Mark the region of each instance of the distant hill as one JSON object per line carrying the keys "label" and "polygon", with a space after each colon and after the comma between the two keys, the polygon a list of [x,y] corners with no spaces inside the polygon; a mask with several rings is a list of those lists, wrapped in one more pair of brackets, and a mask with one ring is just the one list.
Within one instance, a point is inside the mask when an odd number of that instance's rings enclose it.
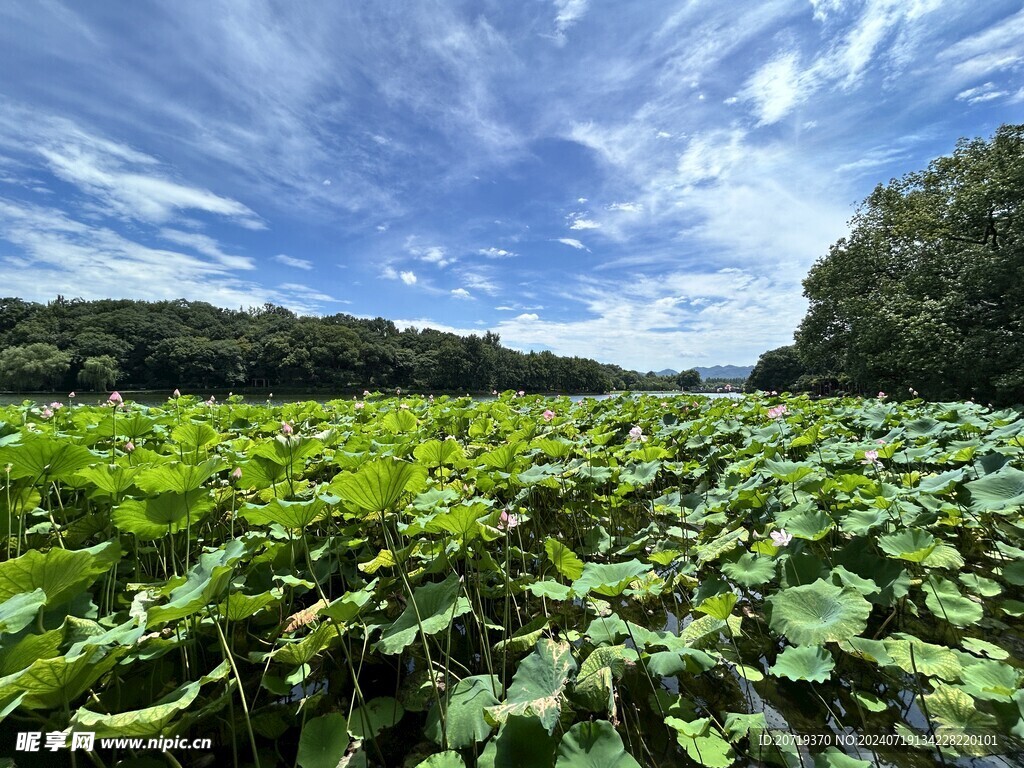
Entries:
{"label": "distant hill", "polygon": [[[717,365],[710,367],[697,367],[696,370],[700,373],[702,380],[711,379],[746,379],[753,370],[753,366]],[[655,373],[660,376],[674,376],[679,372],[672,369],[664,369]]]}

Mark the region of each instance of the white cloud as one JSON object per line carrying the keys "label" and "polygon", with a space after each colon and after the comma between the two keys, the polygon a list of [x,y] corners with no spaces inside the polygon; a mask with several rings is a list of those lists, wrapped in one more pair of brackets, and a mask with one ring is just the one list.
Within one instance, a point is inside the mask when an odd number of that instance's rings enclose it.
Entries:
{"label": "white cloud", "polygon": [[515,252],[494,247],[483,248],[478,250],[478,254],[494,259],[512,257],[516,255]]}
{"label": "white cloud", "polygon": [[755,104],[761,124],[769,125],[782,119],[807,98],[805,90],[807,83],[798,66],[798,55],[794,52],[786,52],[773,59],[759,69],[748,81],[741,95]]}
{"label": "white cloud", "polygon": [[[206,189],[172,180],[157,160],[130,147],[85,132],[69,121],[34,114],[40,137],[34,149],[55,176],[77,187],[91,197],[90,203],[94,210],[128,219],[163,223],[184,212],[195,211],[226,217],[247,228],[260,229],[265,226],[258,216],[244,204]],[[12,130],[9,114],[2,127],[6,133]],[[18,111],[14,115],[23,119],[30,113]]]}
{"label": "white cloud", "polygon": [[167,228],[161,228],[158,233],[162,239],[191,248],[196,251],[213,258],[228,268],[248,270],[255,269],[255,265],[250,258],[226,254],[217,241],[210,237],[199,233]]}
{"label": "white cloud", "polygon": [[579,250],[589,250],[582,242],[577,239],[571,238],[558,238],[557,241],[558,242],[576,249]]}
{"label": "white cloud", "polygon": [[451,295],[453,298],[465,300],[474,299],[470,292],[463,288],[457,288],[450,291]]}
{"label": "white cloud", "polygon": [[601,227],[601,223],[581,216],[573,219],[569,227],[571,230],[582,230],[597,229]]}
{"label": "white cloud", "polygon": [[982,103],[1010,95],[1008,91],[999,89],[991,82],[987,82],[982,85],[966,89],[957,94],[955,98],[959,101],[966,101],[970,104]]}
{"label": "white cloud", "polygon": [[641,203],[633,202],[626,202],[624,203],[613,203],[606,207],[610,211],[620,211],[628,213],[638,213],[643,210],[643,206]]}
{"label": "white cloud", "polygon": [[459,276],[468,288],[493,296],[499,293],[499,287],[490,276],[490,272],[485,268],[481,268],[485,271],[462,271]]}
{"label": "white cloud", "polygon": [[514,319],[515,321],[526,322],[528,323],[536,321],[540,319],[538,314],[534,313],[522,313],[524,314],[517,315]]}
{"label": "white cloud", "polygon": [[562,36],[564,41],[564,32],[586,14],[590,0],[554,0],[556,12],[555,23],[557,34]]}
{"label": "white cloud", "polygon": [[273,257],[275,261],[276,261],[287,266],[304,270],[311,270],[315,267],[312,262],[307,260],[293,257],[283,254],[278,254]]}
{"label": "white cloud", "polygon": [[[232,257],[222,258],[217,247],[201,239],[182,243],[201,255],[153,247],[103,227],[79,221],[56,209],[0,198],[0,233],[23,254],[15,257],[0,257],[0,270],[5,290],[28,300],[48,301],[58,294],[86,299],[127,298],[157,301],[182,298],[235,308],[277,303],[304,314],[317,313],[320,299],[311,295],[299,296],[238,279],[233,273],[241,266]],[[188,240],[187,234],[164,229],[159,236],[165,240]]]}
{"label": "white cloud", "polygon": [[401,271],[399,274],[400,279],[407,285],[413,285],[417,283],[417,277],[414,272],[410,271]]}
{"label": "white cloud", "polygon": [[422,246],[417,244],[417,237],[411,236],[406,239],[405,246],[407,252],[415,258],[421,261],[438,267],[443,268],[457,261],[448,255],[446,249],[440,245]]}
{"label": "white cloud", "polygon": [[322,182],[323,187],[324,186],[331,186],[332,182],[328,179],[324,179]]}

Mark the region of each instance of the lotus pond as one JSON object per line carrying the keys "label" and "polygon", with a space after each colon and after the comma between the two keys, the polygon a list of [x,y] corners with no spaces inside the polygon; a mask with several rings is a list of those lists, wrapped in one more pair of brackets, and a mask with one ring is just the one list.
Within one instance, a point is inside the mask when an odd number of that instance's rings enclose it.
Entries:
{"label": "lotus pond", "polygon": [[[646,397],[576,401],[504,394],[495,400],[388,398],[268,406],[180,397],[158,405],[0,407],[0,750],[21,765],[186,765],[630,768],[700,765],[863,766],[1016,765],[1024,751],[1024,518],[1024,416],[1016,410],[993,411],[977,404],[749,397],[739,400]],[[17,751],[17,733],[95,734],[95,750]],[[156,737],[212,740],[205,751],[102,748],[100,738]]]}

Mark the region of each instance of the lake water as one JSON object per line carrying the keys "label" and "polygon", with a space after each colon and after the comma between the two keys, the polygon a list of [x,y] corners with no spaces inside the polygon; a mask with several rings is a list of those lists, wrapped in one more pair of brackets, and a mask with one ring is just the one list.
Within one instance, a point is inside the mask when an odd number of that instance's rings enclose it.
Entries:
{"label": "lake water", "polygon": [[[309,401],[324,402],[337,399],[353,399],[354,395],[350,390],[336,394],[319,392],[281,390],[273,393],[272,402],[279,403]],[[27,400],[39,404],[57,401],[68,404],[67,393],[0,393],[0,405],[20,404]],[[152,390],[140,391],[120,390],[124,399],[146,405],[160,405],[166,403],[173,392]],[[665,397],[720,397],[735,398],[742,397],[742,393],[736,393],[638,392],[629,394],[633,396],[643,394]],[[80,405],[94,405],[106,402],[106,395],[99,393],[80,393],[74,402]],[[267,402],[269,392],[236,390],[237,394],[244,396],[247,402]],[[623,393],[570,395],[569,399],[575,403],[585,399],[605,399],[622,396]],[[225,400],[230,392],[213,390],[205,392],[187,392],[183,394],[197,394],[206,399],[212,394],[219,401]],[[487,401],[495,399],[492,395],[478,395],[473,398],[480,401]],[[560,397],[551,393],[550,398]],[[407,392],[409,396],[416,392]]]}

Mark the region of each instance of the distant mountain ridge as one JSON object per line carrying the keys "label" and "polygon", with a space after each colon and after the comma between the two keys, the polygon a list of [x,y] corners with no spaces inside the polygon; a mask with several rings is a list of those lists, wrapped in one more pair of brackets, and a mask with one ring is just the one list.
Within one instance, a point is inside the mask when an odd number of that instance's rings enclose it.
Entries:
{"label": "distant mountain ridge", "polygon": [[[753,366],[719,365],[708,367],[696,367],[696,370],[700,373],[702,380],[711,379],[746,379],[753,370]],[[661,376],[674,376],[679,372],[672,369],[664,369],[656,373]]]}

